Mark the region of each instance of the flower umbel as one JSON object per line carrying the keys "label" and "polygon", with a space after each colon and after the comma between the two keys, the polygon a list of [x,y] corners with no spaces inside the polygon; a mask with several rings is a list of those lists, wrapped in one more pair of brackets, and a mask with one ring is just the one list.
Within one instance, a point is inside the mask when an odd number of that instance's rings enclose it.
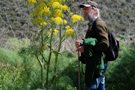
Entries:
{"label": "flower umbel", "polygon": [[54,16],[57,17],[63,17],[64,16],[62,12],[62,10],[58,9],[56,9],[55,12]]}
{"label": "flower umbel", "polygon": [[55,36],[57,35],[59,31],[57,29],[53,29],[55,30],[53,31]]}
{"label": "flower umbel", "polygon": [[33,24],[42,25],[40,26],[47,25],[47,24],[44,20],[43,18],[42,18],[36,18],[32,20]]}
{"label": "flower umbel", "polygon": [[75,36],[75,32],[72,28],[68,27],[67,28],[65,32],[65,36],[67,37],[71,37],[69,36],[74,37]]}
{"label": "flower umbel", "polygon": [[53,2],[52,4],[52,8],[56,9],[57,8],[61,8],[61,4],[58,2]]}
{"label": "flower umbel", "polygon": [[83,17],[79,15],[75,14],[71,17],[72,22],[75,23],[79,21],[83,20]]}
{"label": "flower umbel", "polygon": [[36,16],[42,16],[44,14],[45,16],[46,12],[48,15],[50,11],[49,12],[49,7],[47,7],[45,3],[41,3],[37,5],[36,5],[35,9],[33,11],[33,15]]}
{"label": "flower umbel", "polygon": [[52,22],[53,20],[55,24],[60,25],[58,24],[63,24],[63,19],[60,17],[55,17],[57,18],[52,18]]}
{"label": "flower umbel", "polygon": [[69,11],[70,10],[68,6],[66,5],[62,5],[61,8],[66,11],[66,10]]}
{"label": "flower umbel", "polygon": [[68,23],[67,20],[65,20],[63,21],[64,25]]}
{"label": "flower umbel", "polygon": [[43,11],[42,11],[44,15],[49,15],[50,13],[50,9],[49,8],[45,6],[44,8],[43,6]]}
{"label": "flower umbel", "polygon": [[34,0],[29,0],[26,2],[30,5],[34,4],[38,1]]}

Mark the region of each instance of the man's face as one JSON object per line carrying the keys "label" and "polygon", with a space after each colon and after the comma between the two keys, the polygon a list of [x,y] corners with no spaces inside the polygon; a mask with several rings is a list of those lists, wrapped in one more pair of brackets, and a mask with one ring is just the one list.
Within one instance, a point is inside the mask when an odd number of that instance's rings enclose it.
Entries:
{"label": "man's face", "polygon": [[89,7],[84,7],[83,10],[83,15],[85,19],[85,20],[89,20],[90,21],[94,19],[94,11],[91,6]]}
{"label": "man's face", "polygon": [[86,20],[88,19],[90,11],[91,11],[91,7],[84,7],[83,10],[83,15]]}

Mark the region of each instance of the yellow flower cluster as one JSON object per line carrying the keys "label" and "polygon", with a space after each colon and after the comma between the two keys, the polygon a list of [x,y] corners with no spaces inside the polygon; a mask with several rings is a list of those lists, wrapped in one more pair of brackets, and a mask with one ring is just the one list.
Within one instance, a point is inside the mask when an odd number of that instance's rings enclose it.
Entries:
{"label": "yellow flower cluster", "polygon": [[45,22],[43,18],[34,18],[32,21],[33,24],[35,24],[43,26],[47,25],[47,23]]}
{"label": "yellow flower cluster", "polygon": [[49,37],[50,37],[52,32],[53,32],[53,36],[56,36],[58,34],[59,30],[57,29],[52,30],[52,27],[49,31],[45,31],[44,34]]}
{"label": "yellow flower cluster", "polygon": [[58,24],[63,24],[63,21],[61,17],[55,17],[57,18],[52,18],[52,20],[55,24],[60,25]]}
{"label": "yellow flower cluster", "polygon": [[65,0],[50,0],[53,2],[57,2],[55,1],[60,2],[65,2]]}
{"label": "yellow flower cluster", "polygon": [[38,1],[34,0],[29,0],[26,2],[30,5],[34,4]]}
{"label": "yellow flower cluster", "polygon": [[64,25],[68,23],[67,20],[65,20],[63,21]]}
{"label": "yellow flower cluster", "polygon": [[61,6],[62,10],[67,11],[65,10],[69,11],[70,10],[68,6],[67,5],[63,5]]}
{"label": "yellow flower cluster", "polygon": [[54,15],[56,17],[63,17],[64,16],[62,12],[62,10],[58,9],[56,9]]}
{"label": "yellow flower cluster", "polygon": [[72,15],[71,19],[73,23],[75,23],[79,21],[84,20],[82,16],[75,14],[73,15]]}
{"label": "yellow flower cluster", "polygon": [[66,25],[68,23],[67,20],[63,19],[60,17],[55,17],[57,18],[52,18],[52,20],[55,24],[60,25],[61,24]]}
{"label": "yellow flower cluster", "polygon": [[[67,21],[66,20],[62,20],[62,19],[64,16],[63,11],[69,11],[70,10],[68,6],[67,5],[63,5],[60,3],[64,1],[62,0],[52,0],[48,1],[40,0],[36,1],[36,0],[35,1],[39,4],[35,5],[34,11],[33,9],[32,14],[34,17],[45,17],[43,16],[48,17],[44,19],[47,21],[51,21],[48,19],[51,19],[53,17],[56,19],[52,20],[56,22],[54,23],[58,25],[64,23],[62,24],[67,24]],[[34,0],[28,0],[30,2],[31,1],[32,2],[33,1],[34,3]]]}
{"label": "yellow flower cluster", "polygon": [[66,20],[61,18],[62,17],[54,17],[56,18],[52,18],[52,20],[55,24],[60,25],[61,24],[65,24],[63,25],[67,24],[67,21]]}
{"label": "yellow flower cluster", "polygon": [[50,15],[50,8],[45,5],[47,4],[43,3],[41,3],[37,5],[34,10],[33,13],[34,16],[39,16],[46,15]]}
{"label": "yellow flower cluster", "polygon": [[55,37],[57,35],[59,31],[56,29],[53,30]]}
{"label": "yellow flower cluster", "polygon": [[[66,5],[62,3],[66,1],[64,0],[28,0],[28,3],[32,5],[33,3],[34,7],[34,10],[33,8],[32,14],[34,18],[32,21],[34,25],[35,24],[36,24],[40,26],[44,26],[54,24],[57,26],[58,25],[66,25],[68,24],[67,20],[65,20],[64,16],[65,18],[64,12],[65,14],[65,12],[69,14],[70,17],[71,15],[71,20],[74,24],[75,23],[82,20],[84,19],[80,16],[76,14],[74,14],[70,12],[70,8]],[[66,26],[66,29],[64,33],[65,36],[68,37],[70,36],[73,37],[75,36],[75,31],[73,30],[74,29],[68,26],[67,28]],[[49,33],[52,32],[52,30],[55,36],[58,32],[58,30],[53,28],[52,29],[51,31],[49,29],[48,31]],[[51,34],[47,34],[49,35]]]}
{"label": "yellow flower cluster", "polygon": [[53,2],[52,4],[52,8],[55,9],[60,9],[65,11],[69,11],[70,10],[68,6],[67,5],[63,5],[58,2]]}
{"label": "yellow flower cluster", "polygon": [[67,37],[71,37],[69,36],[74,37],[75,35],[75,31],[69,26],[66,27],[65,36]]}
{"label": "yellow flower cluster", "polygon": [[61,8],[61,4],[58,2],[53,2],[52,4],[52,8],[56,9]]}
{"label": "yellow flower cluster", "polygon": [[41,10],[44,15],[50,15],[50,11],[49,7],[45,6],[44,8],[43,6],[43,10]]}

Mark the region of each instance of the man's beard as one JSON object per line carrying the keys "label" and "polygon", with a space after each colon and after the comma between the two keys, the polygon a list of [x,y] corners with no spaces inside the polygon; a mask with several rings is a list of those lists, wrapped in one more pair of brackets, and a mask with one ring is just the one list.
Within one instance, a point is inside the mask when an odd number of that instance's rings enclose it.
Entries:
{"label": "man's beard", "polygon": [[89,13],[87,17],[84,17],[86,21],[89,21],[91,23],[96,19],[94,15],[92,14],[94,13]]}

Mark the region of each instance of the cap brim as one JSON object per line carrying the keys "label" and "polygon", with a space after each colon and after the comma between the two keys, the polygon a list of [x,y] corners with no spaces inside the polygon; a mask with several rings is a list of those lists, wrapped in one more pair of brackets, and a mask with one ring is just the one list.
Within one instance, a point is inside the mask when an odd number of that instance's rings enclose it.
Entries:
{"label": "cap brim", "polygon": [[92,5],[86,4],[82,4],[78,7],[82,8],[86,7],[90,7]]}

